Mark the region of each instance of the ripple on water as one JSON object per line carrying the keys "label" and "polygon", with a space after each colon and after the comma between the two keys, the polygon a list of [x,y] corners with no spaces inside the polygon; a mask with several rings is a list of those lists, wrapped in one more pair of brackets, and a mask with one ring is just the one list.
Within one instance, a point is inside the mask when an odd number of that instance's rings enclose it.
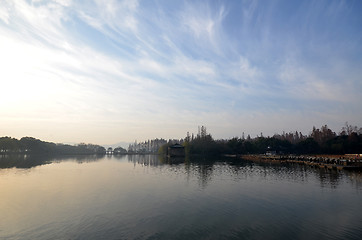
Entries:
{"label": "ripple on water", "polygon": [[[212,161],[206,162],[199,161],[173,164],[162,163],[152,156],[120,159],[110,158],[80,163],[70,160],[30,168],[25,174],[19,174],[15,171],[1,172],[1,186],[0,191],[2,198],[0,226],[0,238],[7,239],[357,239],[362,235],[361,180],[359,175],[341,172],[334,172],[293,165],[252,164],[243,162]],[[27,201],[19,198],[25,190]],[[4,215],[13,217],[5,220]],[[44,213],[46,208],[50,213]]]}

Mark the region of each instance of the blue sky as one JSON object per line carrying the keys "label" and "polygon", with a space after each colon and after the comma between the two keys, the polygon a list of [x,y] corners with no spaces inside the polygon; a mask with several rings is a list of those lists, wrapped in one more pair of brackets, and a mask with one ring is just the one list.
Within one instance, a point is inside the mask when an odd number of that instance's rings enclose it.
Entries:
{"label": "blue sky", "polygon": [[339,131],[346,121],[353,125],[362,126],[362,13],[362,1],[178,1],[56,0],[48,1],[2,0],[0,6],[0,79],[2,92],[0,96],[0,134],[14,137],[31,136],[55,142],[88,142],[100,144],[109,144],[160,137],[168,139],[185,137],[187,132],[197,132],[197,126],[204,125],[215,138],[228,138],[246,133],[255,136],[263,132],[263,136],[298,130],[307,135],[313,126],[319,127],[326,124],[335,131]]}

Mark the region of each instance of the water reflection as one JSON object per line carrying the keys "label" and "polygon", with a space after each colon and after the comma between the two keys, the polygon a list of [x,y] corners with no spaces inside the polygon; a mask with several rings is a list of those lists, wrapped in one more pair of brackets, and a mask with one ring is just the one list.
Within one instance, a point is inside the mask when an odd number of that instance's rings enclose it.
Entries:
{"label": "water reflection", "polygon": [[[260,180],[269,181],[280,181],[280,180],[296,182],[306,182],[312,177],[318,179],[321,187],[337,188],[346,178],[359,189],[361,189],[362,181],[362,174],[358,172],[352,172],[326,169],[324,168],[315,168],[308,166],[289,163],[276,164],[268,163],[255,163],[234,158],[220,157],[209,158],[197,157],[169,158],[156,155],[127,155],[128,161],[133,163],[134,166],[139,165],[146,167],[160,167],[164,165],[174,166],[173,171],[180,171],[187,174],[188,178],[191,176],[197,176],[198,181],[201,188],[206,188],[209,182],[216,176],[222,172],[235,179],[245,179],[257,175]],[[219,172],[214,174],[215,170]]]}
{"label": "water reflection", "polygon": [[39,155],[41,156],[20,155],[0,155],[0,168],[31,168],[37,166],[51,163],[51,158],[48,157],[50,156]]}
{"label": "water reflection", "polygon": [[[25,170],[27,174],[21,169],[0,169],[0,211],[3,215],[0,219],[0,238],[11,239],[265,239],[357,239],[361,234],[362,215],[360,205],[362,198],[361,177],[359,173],[331,171],[292,164],[261,164],[230,158],[199,158],[163,159],[156,155],[127,155],[123,156],[102,157],[92,156],[33,158],[33,165],[29,165],[30,158],[17,160],[21,164],[15,167],[45,165]],[[6,162],[5,168],[13,168],[15,163]]]}
{"label": "water reflection", "polygon": [[[27,169],[42,165],[67,161],[74,161],[80,164],[94,162],[104,159],[122,160],[126,158],[128,162],[132,162],[134,166],[139,165],[139,166],[155,168],[166,166],[173,166],[173,171],[179,171],[183,174],[187,174],[188,178],[191,176],[197,176],[200,187],[206,188],[209,181],[212,181],[214,175],[219,175],[221,171],[236,179],[247,178],[257,173],[259,178],[266,181],[281,180],[300,182],[307,181],[310,177],[314,177],[318,179],[321,187],[337,188],[346,177],[357,189],[362,189],[362,174],[358,172],[341,171],[322,168],[315,168],[308,166],[289,163],[276,164],[268,163],[257,163],[245,161],[236,158],[216,157],[212,158],[196,157],[188,157],[170,158],[158,155],[118,155],[110,156],[88,155],[64,156],[32,155],[0,155],[0,168],[23,168]],[[214,174],[215,169],[220,172]]]}
{"label": "water reflection", "polygon": [[84,163],[98,161],[105,157],[101,155],[75,155],[73,156],[69,155],[55,156],[38,154],[40,155],[18,155],[14,154],[12,155],[0,155],[0,168],[31,168],[42,165],[53,163],[59,163],[65,161],[75,161],[79,163]]}

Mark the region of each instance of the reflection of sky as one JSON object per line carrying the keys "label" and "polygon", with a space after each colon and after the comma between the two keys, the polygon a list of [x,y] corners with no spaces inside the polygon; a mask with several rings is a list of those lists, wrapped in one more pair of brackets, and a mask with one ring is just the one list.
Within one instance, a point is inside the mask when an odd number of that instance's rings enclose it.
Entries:
{"label": "reflection of sky", "polygon": [[361,186],[356,189],[350,178],[342,171],[333,178],[331,172],[320,172],[316,169],[309,168],[257,165],[218,162],[179,164],[164,164],[155,156],[126,156],[119,158],[104,158],[97,161],[69,159],[28,169],[0,169],[0,186],[0,211],[2,215],[0,222],[1,236],[37,239],[64,238],[76,239],[81,238],[93,239],[138,238],[156,237],[160,239],[170,239],[174,234],[188,236],[188,239],[200,239],[200,236],[207,237],[209,233],[215,238],[237,234],[244,237],[265,238],[271,234],[277,238],[343,238],[354,239],[360,233],[361,211],[356,207],[361,201]]}
{"label": "reflection of sky", "polygon": [[187,131],[196,131],[197,125],[206,125],[216,138],[240,135],[243,131],[254,136],[263,130],[265,136],[276,132],[300,130],[306,134],[315,125],[327,124],[337,132],[346,120],[353,124],[359,124],[362,117],[359,104],[361,100],[361,29],[361,1],[281,1],[277,2],[237,1],[218,2],[186,1],[181,2],[124,0],[120,1],[46,1],[4,0],[0,7],[0,43],[1,87],[6,90],[1,94],[1,134],[17,137],[28,135],[59,142],[84,141],[103,144],[159,137],[169,138],[184,137]]}

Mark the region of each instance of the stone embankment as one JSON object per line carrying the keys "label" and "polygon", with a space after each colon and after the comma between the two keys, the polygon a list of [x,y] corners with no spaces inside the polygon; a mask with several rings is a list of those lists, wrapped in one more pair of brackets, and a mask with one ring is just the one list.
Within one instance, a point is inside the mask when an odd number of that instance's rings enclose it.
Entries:
{"label": "stone embankment", "polygon": [[294,163],[316,167],[332,169],[341,170],[343,169],[348,170],[353,170],[362,171],[362,158],[360,154],[350,154],[348,155],[303,155],[243,155],[241,157],[242,159],[257,162],[280,163]]}

